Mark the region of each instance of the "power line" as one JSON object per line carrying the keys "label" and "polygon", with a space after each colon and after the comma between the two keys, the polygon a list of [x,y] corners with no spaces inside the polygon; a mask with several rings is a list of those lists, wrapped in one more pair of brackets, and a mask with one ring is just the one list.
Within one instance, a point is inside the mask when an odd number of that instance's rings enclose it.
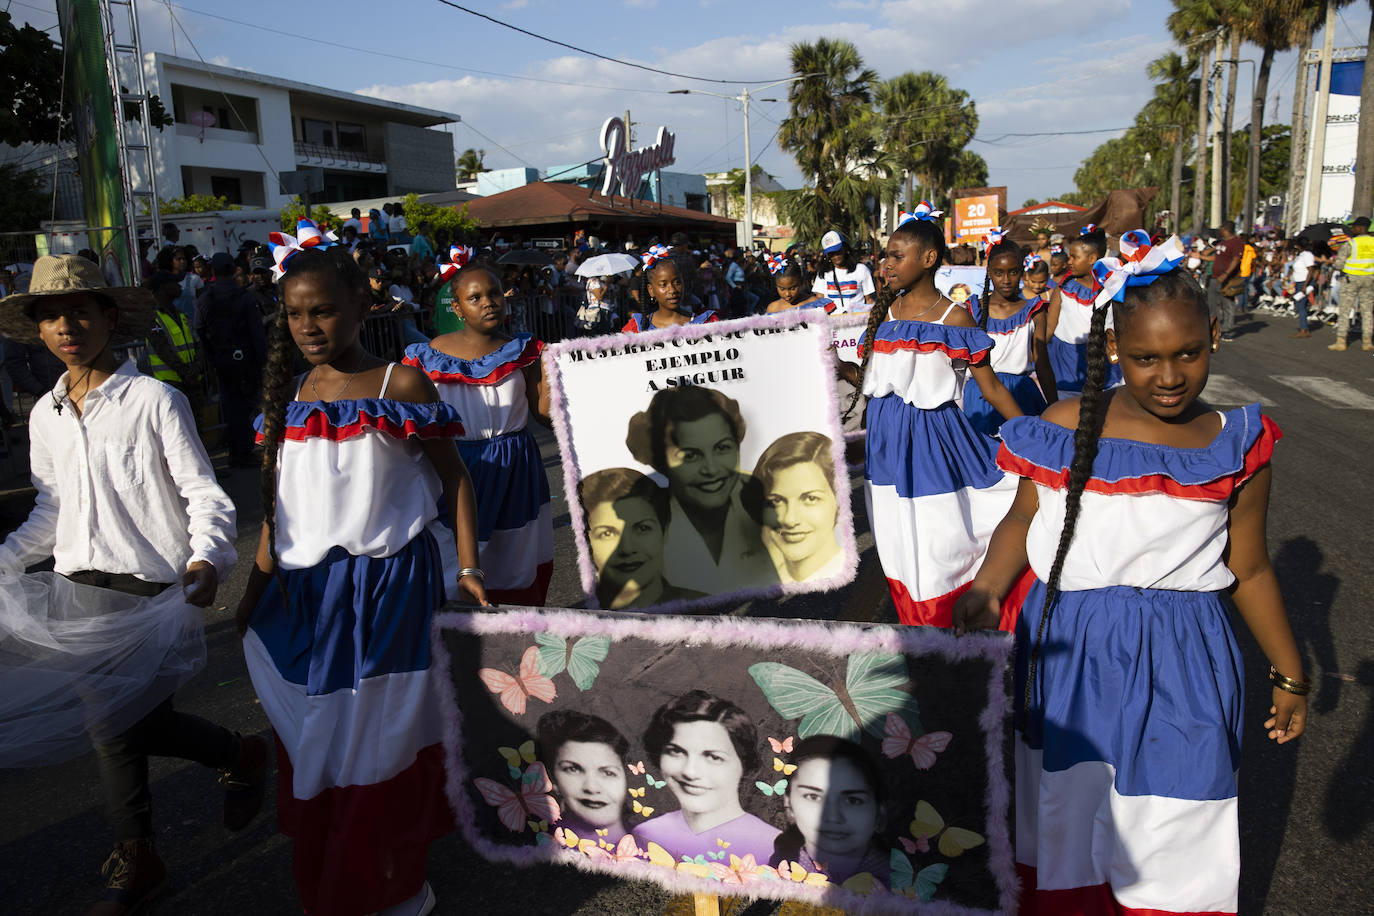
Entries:
{"label": "power line", "polygon": [[479,136],[522,163],[531,168],[538,168],[527,160],[512,151],[476,128],[470,121],[465,119],[460,123],[470,129]]}
{"label": "power line", "polygon": [[1084,135],[1121,131],[1131,129],[1132,126],[1085,130],[1065,131],[1023,132],[1005,133],[994,138],[988,139],[977,137],[971,138],[975,142],[987,143],[991,145],[1008,138],[1017,137],[1052,137],[1061,136]]}
{"label": "power line", "polygon": [[201,16],[290,38],[294,41],[305,41],[349,51],[409,63],[417,63],[457,72],[552,85],[619,92],[645,93],[658,95],[665,94],[665,90],[631,88],[582,83],[503,73],[459,66],[452,64],[395,54],[368,48],[354,46],[265,26],[255,22],[241,20],[173,3],[167,5]]}
{"label": "power line", "polygon": [[771,79],[760,79],[748,80],[709,78],[689,75],[660,69],[619,59],[536,33],[463,6],[450,0],[437,0],[442,4],[527,36],[573,51],[613,63],[670,77],[710,83],[731,84],[777,82]]}

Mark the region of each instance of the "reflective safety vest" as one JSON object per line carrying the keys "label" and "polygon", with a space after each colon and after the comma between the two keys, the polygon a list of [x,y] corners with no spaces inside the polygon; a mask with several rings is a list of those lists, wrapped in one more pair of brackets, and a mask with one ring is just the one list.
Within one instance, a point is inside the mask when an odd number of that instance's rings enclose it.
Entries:
{"label": "reflective safety vest", "polygon": [[1351,254],[1344,264],[1343,271],[1346,275],[1355,276],[1365,276],[1374,275],[1374,236],[1367,233],[1351,237],[1348,243],[1351,247]]}
{"label": "reflective safety vest", "polygon": [[[174,318],[159,310],[156,315],[158,325],[170,340],[177,356],[185,365],[195,361],[198,355],[189,320],[179,311]],[[165,363],[151,348],[148,355],[150,368],[154,377],[161,381],[172,383],[182,382],[179,372]]]}

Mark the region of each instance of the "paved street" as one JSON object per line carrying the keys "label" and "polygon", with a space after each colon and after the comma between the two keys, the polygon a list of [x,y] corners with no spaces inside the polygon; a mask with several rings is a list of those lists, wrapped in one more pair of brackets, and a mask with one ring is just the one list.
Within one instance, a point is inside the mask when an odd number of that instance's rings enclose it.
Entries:
{"label": "paved street", "polygon": [[[1268,696],[1267,664],[1243,632],[1249,696],[1241,794],[1243,853],[1242,914],[1374,913],[1374,616],[1373,609],[1374,506],[1374,359],[1358,350],[1330,354],[1331,331],[1292,341],[1290,321],[1262,316],[1239,325],[1240,337],[1218,354],[1210,396],[1218,407],[1260,399],[1287,435],[1276,455],[1269,532],[1270,548],[1310,674],[1318,682],[1309,733],[1293,746],[1273,747],[1262,736]],[[157,913],[214,916],[299,913],[290,872],[290,845],[275,832],[271,796],[263,816],[242,834],[228,835],[219,825],[219,795],[212,772],[179,761],[156,760],[152,766],[160,847],[173,877]],[[80,914],[98,892],[97,869],[110,848],[90,756],[46,770],[0,772],[0,913]],[[656,888],[551,867],[525,871],[484,863],[454,835],[434,846],[430,867],[441,913],[528,914],[656,914],[669,897]],[[179,697],[179,706],[246,733],[269,733],[246,675],[231,621],[260,523],[254,474],[240,471],[225,479],[240,508],[240,564],[207,620],[210,665]],[[861,488],[853,493],[864,559],[857,582],[837,595],[752,603],[734,612],[895,622],[863,518]],[[573,605],[581,599],[574,572],[574,551],[552,437],[544,436],[545,456],[555,488],[556,566],[550,604]],[[32,494],[17,490],[0,501],[0,515],[11,524]],[[755,916],[774,911],[762,903],[749,910]]]}

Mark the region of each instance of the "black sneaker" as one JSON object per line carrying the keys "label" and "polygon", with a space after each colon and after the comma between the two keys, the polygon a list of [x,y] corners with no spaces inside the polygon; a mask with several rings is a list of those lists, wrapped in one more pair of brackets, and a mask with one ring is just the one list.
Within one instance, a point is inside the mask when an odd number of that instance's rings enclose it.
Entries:
{"label": "black sneaker", "polygon": [[1232,342],[1237,339],[1235,333],[1223,333],[1220,337],[1221,341],[1226,342]]}
{"label": "black sneaker", "polygon": [[107,882],[101,900],[88,910],[86,916],[130,916],[137,913],[165,889],[167,882],[167,869],[155,851],[153,838],[119,841],[102,867],[101,873]]}

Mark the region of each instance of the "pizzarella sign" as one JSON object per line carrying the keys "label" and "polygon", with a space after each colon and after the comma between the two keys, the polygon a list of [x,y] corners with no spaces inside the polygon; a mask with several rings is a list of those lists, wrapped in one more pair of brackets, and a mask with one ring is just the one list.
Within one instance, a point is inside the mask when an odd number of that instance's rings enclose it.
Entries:
{"label": "pizzarella sign", "polygon": [[658,130],[656,142],[651,146],[633,150],[628,150],[628,134],[623,120],[618,117],[611,117],[605,121],[601,130],[601,145],[603,150],[605,167],[601,192],[610,197],[615,186],[619,185],[622,196],[637,197],[644,175],[675,163],[674,153],[675,135],[662,126]]}

